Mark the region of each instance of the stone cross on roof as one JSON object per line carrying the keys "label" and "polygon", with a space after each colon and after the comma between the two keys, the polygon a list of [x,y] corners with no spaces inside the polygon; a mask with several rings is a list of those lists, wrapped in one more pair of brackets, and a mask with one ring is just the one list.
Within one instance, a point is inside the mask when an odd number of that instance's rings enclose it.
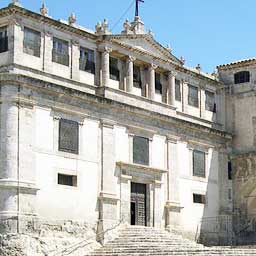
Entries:
{"label": "stone cross on roof", "polygon": [[12,0],[12,4],[11,2],[12,5],[21,6],[21,3],[20,5],[19,0]]}

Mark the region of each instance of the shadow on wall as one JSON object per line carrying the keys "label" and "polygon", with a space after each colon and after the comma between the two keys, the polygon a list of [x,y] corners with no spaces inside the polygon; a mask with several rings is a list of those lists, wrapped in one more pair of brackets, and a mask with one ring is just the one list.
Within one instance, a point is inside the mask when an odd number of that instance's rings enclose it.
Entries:
{"label": "shadow on wall", "polygon": [[[230,189],[232,185],[232,181],[228,179],[228,165],[227,156],[221,153],[213,151],[211,159],[209,162],[209,175],[207,185],[205,201],[202,218],[198,225],[196,235],[196,241],[203,244],[208,245],[233,245],[232,215],[232,207],[229,188]],[[215,166],[217,162],[218,166]]]}

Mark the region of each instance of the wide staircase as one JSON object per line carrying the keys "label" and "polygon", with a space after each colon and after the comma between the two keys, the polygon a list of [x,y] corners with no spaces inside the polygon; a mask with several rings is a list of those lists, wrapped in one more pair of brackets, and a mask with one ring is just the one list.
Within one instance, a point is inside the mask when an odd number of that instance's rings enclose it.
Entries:
{"label": "wide staircase", "polygon": [[189,240],[182,238],[182,236],[168,232],[167,231],[148,227],[132,226],[120,229],[118,237],[112,241],[108,242],[102,247],[87,255],[88,256],[136,256],[165,256],[169,255],[184,256],[196,255],[197,256],[207,256],[214,255],[229,256],[252,255],[256,256],[256,249],[251,248],[233,247],[206,247]]}

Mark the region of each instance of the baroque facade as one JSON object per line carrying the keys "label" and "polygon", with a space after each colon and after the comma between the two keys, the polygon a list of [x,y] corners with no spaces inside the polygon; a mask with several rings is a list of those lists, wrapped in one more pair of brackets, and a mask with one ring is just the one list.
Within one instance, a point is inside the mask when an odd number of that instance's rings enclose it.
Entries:
{"label": "baroque facade", "polygon": [[[155,40],[151,32],[146,32],[143,21],[137,16],[131,24],[126,20],[122,33],[113,35],[109,32],[106,20],[96,25],[96,31],[91,31],[76,24],[76,15],[71,15],[68,21],[56,20],[50,17],[45,6],[37,13],[23,8],[16,0],[9,6],[0,10],[0,83],[1,94],[0,137],[1,141],[0,172],[0,207],[1,233],[21,233],[30,234],[49,225],[62,229],[77,222],[78,231],[91,229],[100,241],[104,239],[104,232],[120,222],[130,225],[141,225],[173,230],[192,238],[202,233],[213,236],[225,235],[227,230],[220,225],[216,229],[215,220],[226,219],[231,220],[234,208],[239,211],[251,209],[253,215],[254,198],[249,197],[254,191],[254,180],[250,179],[250,175],[254,176],[255,157],[253,151],[255,144],[254,83],[242,84],[247,77],[244,71],[252,72],[256,61],[249,60],[218,67],[218,74],[204,74],[200,67],[192,68],[185,66],[184,60],[174,56],[168,47],[164,47]],[[232,191],[231,162],[233,160],[234,184]],[[244,206],[245,193],[251,206]],[[233,193],[235,197],[233,208]]]}

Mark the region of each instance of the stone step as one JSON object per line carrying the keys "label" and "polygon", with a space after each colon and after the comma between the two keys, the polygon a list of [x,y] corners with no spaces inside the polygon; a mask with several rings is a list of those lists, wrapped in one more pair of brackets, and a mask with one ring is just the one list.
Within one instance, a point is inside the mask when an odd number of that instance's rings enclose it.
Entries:
{"label": "stone step", "polygon": [[163,230],[146,227],[139,227],[129,227],[119,231],[119,237],[109,242],[104,246],[85,256],[155,256],[168,256],[172,255],[179,256],[223,256],[256,256],[256,249],[248,248],[215,247],[206,247],[187,239],[183,239],[181,235],[174,234]]}

